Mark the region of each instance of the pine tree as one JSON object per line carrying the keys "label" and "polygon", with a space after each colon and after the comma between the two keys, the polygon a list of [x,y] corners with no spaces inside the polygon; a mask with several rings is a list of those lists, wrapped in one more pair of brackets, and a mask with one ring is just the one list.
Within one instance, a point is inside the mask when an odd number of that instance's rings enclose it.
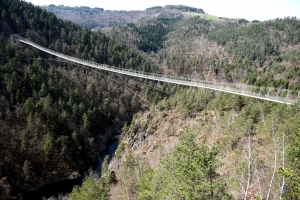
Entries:
{"label": "pine tree", "polygon": [[40,97],[44,97],[47,96],[48,93],[46,84],[45,83],[44,81],[41,86],[41,88],[39,92]]}
{"label": "pine tree", "polygon": [[25,176],[29,176],[31,171],[31,166],[32,168],[31,163],[31,162],[27,160],[25,160],[23,167],[23,172]]}
{"label": "pine tree", "polygon": [[227,194],[226,190],[226,186],[223,179],[216,171],[219,164],[216,157],[218,152],[216,148],[209,149],[209,148],[206,144],[205,140],[200,144],[195,144],[195,135],[189,132],[184,135],[184,137],[180,144],[174,148],[174,152],[163,160],[161,166],[152,174],[151,170],[147,175],[147,179],[152,180],[152,186],[145,184],[145,180],[141,182],[144,184],[140,186],[141,190],[139,194],[139,199],[214,199],[231,199],[230,195]]}
{"label": "pine tree", "polygon": [[48,132],[45,136],[44,134],[43,141],[43,147],[44,159],[46,163],[49,162],[50,158],[50,154],[51,155],[54,148],[54,139],[52,135]]}
{"label": "pine tree", "polygon": [[99,200],[108,200],[110,195],[109,194],[110,189],[109,188],[109,183],[111,182],[110,177],[110,173],[108,169],[108,161],[109,157],[107,156],[106,156],[103,163],[102,164],[102,169],[101,173],[102,175],[100,179],[95,181],[92,177],[88,176],[85,178],[85,182],[83,183],[82,187],[76,186],[74,188],[70,194],[71,199],[74,200],[92,199]]}
{"label": "pine tree", "polygon": [[22,134],[21,149],[22,152],[26,151],[28,146],[28,135],[26,131],[25,130]]}

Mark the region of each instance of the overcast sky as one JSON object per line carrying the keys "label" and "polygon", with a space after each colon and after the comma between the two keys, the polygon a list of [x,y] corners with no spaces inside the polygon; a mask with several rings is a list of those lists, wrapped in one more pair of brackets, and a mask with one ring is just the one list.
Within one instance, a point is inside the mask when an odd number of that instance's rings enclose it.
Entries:
{"label": "overcast sky", "polygon": [[35,5],[48,5],[52,4],[56,5],[75,6],[79,6],[98,7],[103,8],[106,10],[144,10],[149,7],[157,6],[174,5],[184,5],[203,9],[207,13],[221,17],[238,18],[244,18],[248,20],[266,20],[278,18],[283,18],[289,16],[295,16],[300,20],[300,0],[152,0],[148,1],[114,0],[24,0],[32,3]]}

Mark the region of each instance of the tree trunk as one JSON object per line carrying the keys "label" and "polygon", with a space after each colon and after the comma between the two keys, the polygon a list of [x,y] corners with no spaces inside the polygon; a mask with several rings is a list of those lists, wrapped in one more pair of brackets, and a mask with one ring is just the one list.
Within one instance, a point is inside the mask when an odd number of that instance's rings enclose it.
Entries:
{"label": "tree trunk", "polygon": [[[244,196],[244,200],[246,200],[248,195],[249,187],[250,189],[251,177],[251,169],[252,163],[251,161],[252,157],[251,152],[252,154],[251,150],[252,146],[251,148],[251,135],[249,130],[248,132],[248,152],[247,163],[248,161],[247,172],[248,172],[247,175],[248,176],[247,179],[247,183]],[[246,150],[245,151],[246,153]]]}
{"label": "tree trunk", "polygon": [[271,180],[270,183],[267,195],[266,200],[268,200],[270,196],[271,191],[273,184],[274,179],[276,171],[277,171],[277,161],[278,151],[278,147],[275,137],[275,133],[273,125],[273,122],[272,125],[272,136],[274,144],[274,149],[275,147],[274,154],[274,167]]}

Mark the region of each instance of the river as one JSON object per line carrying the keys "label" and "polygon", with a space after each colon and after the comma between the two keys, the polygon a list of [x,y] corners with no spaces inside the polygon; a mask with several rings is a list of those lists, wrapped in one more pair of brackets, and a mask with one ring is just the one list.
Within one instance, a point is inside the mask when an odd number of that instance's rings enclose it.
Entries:
{"label": "river", "polygon": [[[82,183],[82,178],[80,178],[76,180],[63,180],[61,181],[48,184],[37,190],[26,193],[23,195],[23,199],[26,200],[33,200],[31,199],[42,200],[45,196],[45,198],[49,198],[53,196],[57,197],[62,194],[63,195],[70,193],[75,185],[81,185]],[[104,151],[100,153],[100,157],[98,159],[98,164],[94,167],[93,168],[93,173],[100,177],[102,164],[106,156],[109,155],[111,159],[115,152],[119,144],[119,143],[118,139],[114,139],[110,140],[107,147]]]}

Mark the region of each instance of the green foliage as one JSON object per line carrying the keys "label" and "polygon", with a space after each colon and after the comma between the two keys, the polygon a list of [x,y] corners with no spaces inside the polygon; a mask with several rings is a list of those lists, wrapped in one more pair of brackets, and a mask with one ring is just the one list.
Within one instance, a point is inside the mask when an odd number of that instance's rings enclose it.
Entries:
{"label": "green foliage", "polygon": [[185,12],[195,12],[204,14],[204,11],[201,9],[197,9],[199,8],[192,7],[181,5],[167,5],[166,8],[179,10]]}
{"label": "green foliage", "polygon": [[29,126],[31,126],[33,122],[34,118],[33,120],[33,113],[30,113],[27,118],[28,127]]}
{"label": "green foliage", "polygon": [[[138,26],[133,23],[128,23],[127,26],[133,30],[135,32],[142,38],[140,41],[136,40],[135,43],[138,48],[143,51],[147,52],[151,51],[156,52],[161,48],[163,47],[163,42],[165,41],[165,37],[168,33],[172,24],[176,23],[176,22],[180,18],[166,18],[162,16],[155,19],[147,20],[149,21],[145,21],[140,25],[142,26]],[[126,30],[127,28],[126,26],[122,29]]]}
{"label": "green foliage", "polygon": [[102,164],[101,177],[99,180],[94,180],[92,177],[88,176],[86,177],[84,182],[81,187],[77,186],[75,186],[70,194],[70,198],[73,200],[83,200],[87,199],[104,200],[108,200],[110,196],[109,193],[110,189],[109,188],[109,184],[111,183],[111,179],[110,173],[108,169],[108,162],[109,156],[106,156]]}
{"label": "green foliage", "polygon": [[[42,7],[42,8],[54,13],[57,16],[61,17],[62,14],[63,16],[70,15],[74,15],[78,17],[77,21],[75,21],[83,27],[91,29],[99,27],[101,28],[106,27],[107,24],[102,23],[95,19],[96,16],[101,16],[103,13],[104,9],[102,8],[90,8],[85,6],[75,7],[63,6],[61,5],[57,6],[52,4],[49,6]],[[123,24],[125,23],[121,21],[122,22],[116,22],[117,24],[115,25]],[[64,34],[61,34],[62,38],[65,38]]]}
{"label": "green foliage", "polygon": [[224,93],[220,94],[208,104],[207,108],[210,109],[216,109],[221,112],[227,110],[233,110],[231,109],[237,110],[241,110],[243,106],[247,103],[244,101],[246,101],[244,97],[230,94],[229,94]]}
{"label": "green foliage", "polygon": [[63,135],[59,137],[58,140],[61,144],[61,156],[62,158],[66,158],[66,156],[68,152],[68,147],[69,141],[68,136],[64,135]]}
{"label": "green foliage", "polygon": [[4,81],[6,85],[6,89],[8,93],[14,93],[16,90],[16,76],[15,72],[11,75],[13,76],[11,76],[7,74],[5,74],[4,79]]}
{"label": "green foliage", "polygon": [[[31,180],[32,189],[45,180],[53,181],[55,176],[45,172],[50,169],[58,169],[61,177],[73,170],[83,170],[82,162],[88,165],[96,159],[98,144],[96,138],[100,138],[106,127],[130,119],[136,107],[141,108],[137,95],[129,94],[112,84],[107,84],[103,76],[98,77],[89,70],[72,69],[73,65],[56,62],[28,47],[16,43],[8,38],[12,34],[20,34],[37,43],[72,56],[111,65],[150,72],[158,70],[140,54],[113,38],[108,37],[101,32],[83,29],[69,21],[63,21],[53,14],[22,1],[1,0],[0,7],[1,14],[0,25],[0,104],[1,131],[6,134],[1,135],[0,167],[0,175],[7,177],[9,185],[24,191],[23,176],[15,177],[23,173],[27,176],[32,168],[38,166],[40,177]],[[143,19],[140,24],[129,24],[120,30],[132,30],[137,37],[132,43],[141,50],[147,52],[159,52],[150,59],[158,58],[158,63],[168,71],[188,76],[192,74],[203,80],[208,70],[212,72],[215,77],[232,82],[244,81],[256,85],[299,89],[299,50],[289,51],[299,45],[299,20],[292,18],[279,19],[247,26],[232,23],[222,24],[210,22],[196,17],[186,18],[170,13],[162,13],[154,19]],[[213,195],[218,199],[226,187],[215,170],[218,165],[216,158],[217,150],[208,148],[204,142],[200,145],[193,143],[191,138],[185,138],[182,144],[175,148],[174,153],[166,158],[158,170],[148,169],[140,186],[141,199],[159,198],[163,196],[182,195],[187,198],[209,198]],[[260,108],[256,101],[250,101],[246,98],[222,94],[215,99],[215,92],[193,88],[175,87],[172,91],[175,95],[162,100],[163,95],[151,89],[150,84],[145,82],[145,96],[153,103],[160,101],[158,106],[161,111],[176,107],[186,116],[193,117],[193,113],[205,109],[215,109],[223,114],[232,110],[241,112],[239,123],[243,124],[244,120],[253,127],[264,118],[264,113],[276,106],[273,104]],[[289,163],[282,173],[286,175],[290,191],[299,196],[299,179],[289,177],[299,177],[299,134],[294,127],[290,133]],[[96,195],[102,199],[108,198],[107,179],[99,181],[88,180],[87,186],[77,190],[78,199],[87,199],[80,194]],[[190,49],[199,49],[196,41],[206,38],[223,46],[215,48],[224,50],[225,55],[217,57],[218,52],[200,55]],[[133,181],[131,168],[136,168],[137,161],[129,156],[126,160],[127,179]],[[125,126],[123,133],[129,130],[135,132],[138,128],[133,117],[130,129]],[[280,124],[287,124],[290,115],[277,115],[284,120]],[[173,8],[195,12],[194,8],[177,6]],[[103,11],[104,10],[83,8],[84,13]],[[137,182],[132,182],[129,188],[131,193],[135,192]],[[40,56],[47,60],[38,59],[30,60],[30,58]],[[88,188],[101,189],[94,193]],[[22,135],[14,133],[23,129]],[[39,162],[45,160],[44,168]],[[120,22],[110,22],[111,26]],[[87,138],[96,139],[92,143]],[[186,162],[191,162],[191,166],[187,166]],[[95,26],[91,20],[90,25]]]}
{"label": "green foliage", "polygon": [[146,168],[148,169],[145,169],[143,176],[140,183],[139,182],[138,189],[138,199],[143,200],[149,200],[154,199],[155,196],[153,194],[153,186],[152,184],[154,180],[154,170],[150,168]]}
{"label": "green foliage", "polygon": [[138,97],[136,93],[135,93],[132,99],[131,103],[133,107],[136,107],[138,102],[136,101],[138,101]]}
{"label": "green foliage", "polygon": [[300,182],[300,124],[299,115],[296,115],[291,121],[291,133],[290,138],[291,136],[291,141],[288,147],[288,159],[291,163],[290,167],[286,168],[281,168],[280,171],[281,174],[286,177],[286,182],[289,187],[287,191],[288,191],[287,197],[291,198],[292,199],[299,199],[300,197],[300,186],[299,188]]}
{"label": "green foliage", "polygon": [[86,129],[90,128],[89,127],[89,121],[88,117],[86,113],[84,113],[82,119],[83,117],[83,127]]}
{"label": "green foliage", "polygon": [[185,14],[193,16],[198,16],[207,20],[218,20],[219,22],[220,18],[219,17],[212,15],[200,13],[194,12],[182,12]]}
{"label": "green foliage", "polygon": [[126,143],[122,142],[118,145],[118,147],[115,153],[116,158],[120,159],[125,148],[125,144]]}
{"label": "green foliage", "polygon": [[[109,173],[108,167],[109,161],[109,155],[105,156],[105,157],[102,164],[101,169],[101,173],[102,175],[100,176],[105,177],[110,177],[106,175],[110,174]],[[107,184],[109,181],[109,179],[106,179]]]}
{"label": "green foliage", "polygon": [[299,164],[300,154],[300,127],[297,132],[296,130],[292,136],[292,140],[293,142],[291,145],[289,149],[290,154],[289,154],[293,164],[295,165]]}
{"label": "green foliage", "polygon": [[[72,171],[82,171],[93,164],[102,148],[102,141],[98,140],[105,131],[107,126],[113,126],[118,122],[130,120],[134,107],[129,106],[133,95],[123,88],[112,82],[107,83],[106,76],[93,72],[89,69],[81,69],[71,64],[54,60],[51,56],[35,50],[25,44],[17,43],[11,35],[19,34],[28,39],[57,51],[88,60],[124,67],[149,71],[156,69],[136,51],[132,50],[127,46],[108,37],[101,32],[84,29],[73,23],[59,19],[54,14],[26,2],[17,0],[0,0],[0,99],[1,141],[0,156],[3,162],[1,169],[2,176],[7,178],[7,183],[12,189],[14,195],[21,191],[33,190],[40,186],[64,178]],[[31,161],[32,169],[38,169],[37,177],[21,176],[24,163],[26,159]],[[121,104],[115,96],[120,96],[122,93],[124,97]],[[47,171],[57,169],[58,175]],[[122,76],[118,82],[124,82]],[[30,184],[24,184],[24,180],[30,182]],[[45,59],[35,59],[41,56]],[[140,103],[137,98],[137,108]],[[5,155],[5,162],[1,157]],[[15,141],[11,145],[10,141]]]}
{"label": "green foliage", "polygon": [[[145,174],[144,180],[141,181],[139,195],[139,199],[156,199],[154,198],[163,199],[230,199],[230,197],[226,191],[226,186],[223,179],[216,171],[216,170],[219,165],[218,161],[216,157],[218,152],[216,148],[209,149],[209,148],[204,141],[199,144],[195,144],[195,135],[189,132],[184,135],[180,144],[175,147],[173,153],[167,156],[163,160],[161,165],[154,173],[150,171]],[[151,185],[145,182],[146,178]]]}
{"label": "green foliage", "polygon": [[22,150],[23,152],[27,150],[29,140],[28,142],[28,134],[25,130],[22,134],[21,148],[21,152]]}
{"label": "green foliage", "polygon": [[44,83],[46,82],[43,82],[40,90],[39,93],[40,96],[43,97],[47,96],[48,93],[46,84]]}
{"label": "green foliage", "polygon": [[44,155],[45,161],[46,163],[49,162],[51,154],[53,153],[54,147],[54,139],[51,133],[48,132],[48,133],[44,135],[43,140],[43,147],[42,147]]}
{"label": "green foliage", "polygon": [[25,160],[23,168],[23,172],[25,176],[29,176],[31,171],[31,166],[32,168],[31,163],[31,162],[27,160]]}
{"label": "green foliage", "polygon": [[95,95],[96,93],[96,88],[95,83],[90,83],[88,87],[88,91],[92,94]]}
{"label": "green foliage", "polygon": [[238,23],[243,24],[247,24],[249,21],[245,19],[240,19],[239,18]]}
{"label": "green foliage", "polygon": [[162,111],[167,110],[171,107],[178,107],[180,112],[184,115],[182,116],[187,116],[191,115],[195,112],[203,110],[212,99],[214,99],[215,95],[212,90],[205,90],[196,88],[192,88],[178,87],[178,88],[174,96],[167,98],[164,99],[157,104],[158,108]]}
{"label": "green foliage", "polygon": [[25,112],[29,114],[29,113],[33,112],[34,105],[33,100],[30,96],[25,102],[23,105],[23,110],[24,108]]}
{"label": "green foliage", "polygon": [[146,8],[146,10],[151,10],[162,9],[162,6],[153,6],[155,7]]}
{"label": "green foliage", "polygon": [[87,176],[89,177],[86,177],[85,181],[82,186],[83,187],[75,186],[74,188],[70,194],[70,198],[73,200],[83,200],[87,199],[100,200],[108,200],[109,198],[109,189],[101,182],[101,178],[97,181],[96,181],[91,177]]}
{"label": "green foliage", "polygon": [[291,199],[299,199],[300,195],[299,182],[300,184],[300,177],[299,170],[294,170],[289,168],[285,169],[281,168],[279,169],[279,173],[287,178],[287,184],[289,188],[287,189],[287,193],[285,196],[289,197]]}

